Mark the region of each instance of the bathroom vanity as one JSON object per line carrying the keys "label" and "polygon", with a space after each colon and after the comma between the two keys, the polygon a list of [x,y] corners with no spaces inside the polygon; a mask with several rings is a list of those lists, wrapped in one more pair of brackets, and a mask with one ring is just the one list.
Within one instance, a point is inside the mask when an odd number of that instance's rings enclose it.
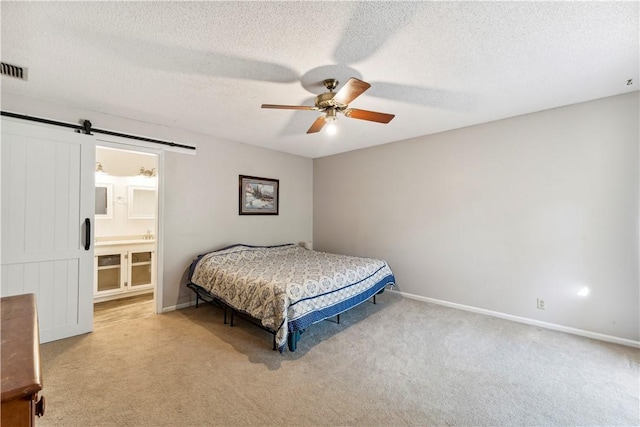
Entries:
{"label": "bathroom vanity", "polygon": [[119,239],[96,241],[95,245],[94,296],[94,302],[99,302],[153,292],[155,281],[156,261],[155,240],[143,238],[144,236]]}

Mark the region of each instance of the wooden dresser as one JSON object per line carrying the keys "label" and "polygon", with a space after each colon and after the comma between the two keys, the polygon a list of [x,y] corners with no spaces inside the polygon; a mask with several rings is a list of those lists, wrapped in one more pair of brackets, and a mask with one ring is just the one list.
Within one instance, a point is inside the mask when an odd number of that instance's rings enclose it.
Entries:
{"label": "wooden dresser", "polygon": [[38,393],[42,388],[39,334],[35,295],[28,294],[0,298],[0,305],[1,321],[0,325],[1,347],[0,361],[1,367],[1,427],[12,427],[31,426],[35,425],[35,416],[42,416],[44,412],[44,397],[38,398]]}

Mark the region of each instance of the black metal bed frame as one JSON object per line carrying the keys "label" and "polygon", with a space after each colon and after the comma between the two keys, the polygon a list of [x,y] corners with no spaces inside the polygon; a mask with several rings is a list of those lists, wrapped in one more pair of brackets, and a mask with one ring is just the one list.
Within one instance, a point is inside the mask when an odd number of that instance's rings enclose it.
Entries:
{"label": "black metal bed frame", "polygon": [[276,331],[266,327],[259,322],[259,320],[247,314],[232,307],[210,293],[203,288],[193,283],[187,283],[187,287],[193,290],[196,295],[196,308],[198,308],[200,300],[218,307],[224,311],[224,324],[227,324],[227,310],[230,310],[230,326],[234,327],[234,315],[236,315],[266,331],[273,335],[273,350],[277,350],[276,341]]}
{"label": "black metal bed frame", "polygon": [[[237,315],[250,323],[272,334],[273,338],[273,351],[277,350],[276,335],[276,331],[266,327],[257,319],[249,314],[236,309],[213,295],[205,289],[193,283],[189,282],[187,285],[196,295],[196,308],[198,308],[200,300],[222,309],[224,313],[224,324],[227,324],[227,310],[230,310],[230,326],[234,327],[234,315]],[[290,351],[295,351],[297,343],[301,334],[305,331],[294,331],[288,333],[288,346]],[[335,323],[340,324],[340,313],[337,314]],[[376,293],[372,298],[372,303],[376,305]],[[323,320],[332,321],[331,317]],[[380,293],[385,289],[383,288],[379,293]]]}

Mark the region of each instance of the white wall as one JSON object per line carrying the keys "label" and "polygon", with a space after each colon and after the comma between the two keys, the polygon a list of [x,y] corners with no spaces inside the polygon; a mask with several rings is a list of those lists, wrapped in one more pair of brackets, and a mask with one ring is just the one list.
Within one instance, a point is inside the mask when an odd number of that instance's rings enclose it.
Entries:
{"label": "white wall", "polygon": [[[385,258],[395,272],[399,290],[411,294],[636,341],[640,339],[639,218],[639,105],[637,92],[314,160],[314,249]],[[592,291],[588,297],[578,297],[577,292],[586,285]],[[537,297],[545,300],[546,310],[536,309]]]}
{"label": "white wall", "polygon": [[[198,155],[193,157],[168,152],[165,161],[165,257],[165,281],[172,283],[181,281],[178,273],[187,266],[189,258],[205,251],[240,242],[255,245],[296,243],[312,239],[312,194],[313,164],[311,159],[290,155],[242,144],[211,140],[204,144],[198,144]],[[279,179],[279,216],[238,215],[239,174]],[[180,303],[190,297],[190,290],[182,288],[176,302]],[[170,305],[176,295],[165,292],[165,305]]]}
{"label": "white wall", "polygon": [[[166,308],[189,302],[192,293],[184,285],[186,271],[192,258],[201,252],[239,242],[256,245],[308,241],[312,235],[312,160],[229,141],[218,140],[192,132],[81,110],[73,107],[2,92],[2,110],[74,123],[87,118],[97,128],[144,136],[197,146],[197,155],[166,152],[164,160],[164,195],[164,228],[162,232],[164,255],[161,261],[164,278],[163,304]],[[238,178],[240,174],[280,179],[280,214],[276,216],[238,216]]]}

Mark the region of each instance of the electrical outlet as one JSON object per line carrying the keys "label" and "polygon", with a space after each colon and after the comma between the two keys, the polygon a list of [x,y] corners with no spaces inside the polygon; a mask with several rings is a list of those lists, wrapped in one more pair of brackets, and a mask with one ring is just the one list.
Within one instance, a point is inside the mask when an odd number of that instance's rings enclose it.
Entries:
{"label": "electrical outlet", "polygon": [[545,310],[545,304],[543,299],[538,298],[537,301],[537,308],[541,310]]}

